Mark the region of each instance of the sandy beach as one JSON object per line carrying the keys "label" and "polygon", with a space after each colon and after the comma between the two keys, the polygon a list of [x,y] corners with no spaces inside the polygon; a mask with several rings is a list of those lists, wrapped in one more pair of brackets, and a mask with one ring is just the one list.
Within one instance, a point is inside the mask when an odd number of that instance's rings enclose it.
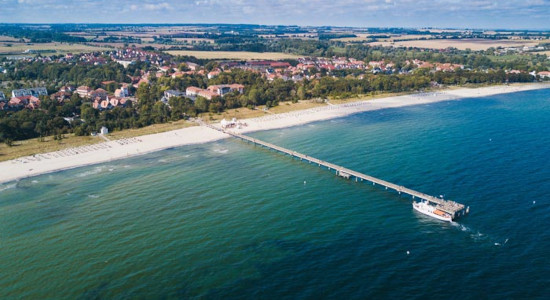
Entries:
{"label": "sandy beach", "polygon": [[[91,165],[186,145],[210,142],[228,137],[228,135],[204,126],[197,126],[167,132],[107,142],[24,157],[0,163],[0,184],[14,181],[24,178],[82,166]],[[474,97],[481,97],[499,94],[546,88],[550,88],[550,84],[526,84],[528,85],[495,86],[471,89],[467,88],[454,89],[435,92],[421,93],[346,103],[339,105],[328,104],[322,107],[266,116],[239,121],[247,124],[239,129],[235,128],[231,130],[241,133],[282,128],[341,117],[356,113],[381,109],[423,104]]]}

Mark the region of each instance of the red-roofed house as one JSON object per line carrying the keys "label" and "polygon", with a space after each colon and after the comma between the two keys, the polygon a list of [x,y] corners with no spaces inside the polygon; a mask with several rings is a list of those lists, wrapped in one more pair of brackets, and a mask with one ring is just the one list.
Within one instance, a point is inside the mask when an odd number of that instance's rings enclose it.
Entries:
{"label": "red-roofed house", "polygon": [[197,96],[200,91],[203,91],[200,88],[191,86],[186,89],[186,96],[195,97]]}
{"label": "red-roofed house", "polygon": [[103,100],[106,99],[107,95],[107,91],[101,88],[99,88],[89,93],[91,98],[96,98],[98,97]]}
{"label": "red-roofed house", "polygon": [[202,91],[198,92],[198,96],[204,97],[205,98],[209,100],[210,100],[214,97],[219,96],[218,94],[212,91],[208,90],[200,90]]}
{"label": "red-roofed house", "polygon": [[270,64],[271,68],[277,69],[282,68],[287,68],[291,66],[290,63],[286,62],[273,62]]}
{"label": "red-roofed house", "polygon": [[76,92],[80,97],[85,98],[89,98],[91,97],[90,94],[93,90],[87,86],[81,86],[76,89]]}
{"label": "red-roofed house", "polygon": [[207,79],[212,79],[217,76],[221,73],[219,70],[214,70],[210,72],[209,72],[207,76],[209,78]]}

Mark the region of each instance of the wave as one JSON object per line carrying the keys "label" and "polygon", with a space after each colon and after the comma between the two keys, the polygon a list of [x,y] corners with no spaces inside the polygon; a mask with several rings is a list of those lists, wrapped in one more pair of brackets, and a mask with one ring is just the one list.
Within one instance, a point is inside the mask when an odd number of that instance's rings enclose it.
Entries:
{"label": "wave", "polygon": [[97,167],[93,169],[76,175],[76,177],[82,178],[85,177],[92,175],[95,175],[100,173],[103,172],[104,168],[105,167]]}
{"label": "wave", "polygon": [[11,183],[13,184],[1,185],[0,186],[0,192],[10,189],[15,188],[17,187],[17,183]]}
{"label": "wave", "polygon": [[214,149],[213,151],[221,154],[225,154],[228,153],[229,150],[227,149]]}

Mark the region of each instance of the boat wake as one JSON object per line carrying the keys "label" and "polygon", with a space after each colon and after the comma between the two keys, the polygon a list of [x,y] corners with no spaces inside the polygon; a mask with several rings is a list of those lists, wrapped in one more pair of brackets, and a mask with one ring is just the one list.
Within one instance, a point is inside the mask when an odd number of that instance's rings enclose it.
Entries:
{"label": "boat wake", "polygon": [[476,241],[487,241],[491,243],[492,245],[497,246],[502,246],[508,243],[509,239],[507,237],[504,242],[496,241],[486,234],[480,232],[472,229],[462,224],[460,224],[456,222],[450,222],[451,225],[456,228],[463,232],[465,232],[469,233],[470,238],[471,238]]}

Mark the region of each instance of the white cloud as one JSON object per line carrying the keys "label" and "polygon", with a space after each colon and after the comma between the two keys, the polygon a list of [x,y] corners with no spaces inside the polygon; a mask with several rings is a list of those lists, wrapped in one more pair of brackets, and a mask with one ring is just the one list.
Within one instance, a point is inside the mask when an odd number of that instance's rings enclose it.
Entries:
{"label": "white cloud", "polygon": [[[481,0],[0,0],[1,10],[9,13],[2,14],[2,22],[101,22],[108,23],[115,19],[121,22],[155,23],[153,22],[214,23],[296,24],[301,25],[346,25],[376,27],[420,27],[425,26],[458,27],[474,27],[487,24],[501,28],[511,26],[520,27],[549,26],[534,19],[547,17],[550,13],[550,0],[511,0],[503,1]],[[89,13],[98,10],[108,13],[98,15]]]}
{"label": "white cloud", "polygon": [[160,2],[162,3],[152,3],[134,4],[130,5],[130,9],[134,11],[141,10],[153,11],[160,10],[165,10],[172,9],[172,7],[169,3],[165,2]]}

